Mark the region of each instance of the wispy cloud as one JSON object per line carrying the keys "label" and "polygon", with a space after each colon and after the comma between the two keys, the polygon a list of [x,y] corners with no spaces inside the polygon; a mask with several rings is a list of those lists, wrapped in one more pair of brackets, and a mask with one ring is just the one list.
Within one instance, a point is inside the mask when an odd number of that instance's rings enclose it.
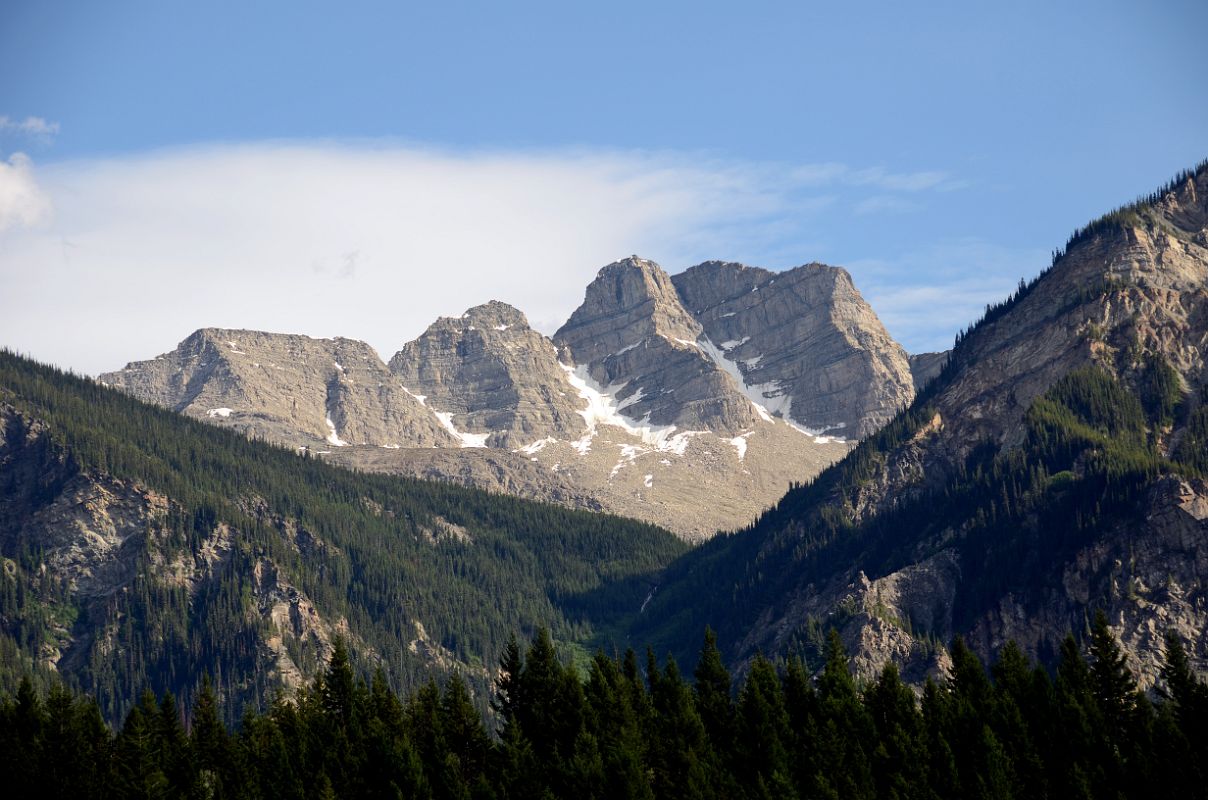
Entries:
{"label": "wispy cloud", "polygon": [[49,196],[40,187],[34,175],[32,163],[28,157],[21,153],[14,153],[5,161],[0,160],[0,234],[9,229],[37,227],[50,217],[51,203]]}
{"label": "wispy cloud", "polygon": [[[35,167],[25,156],[12,156],[0,172],[0,343],[91,373],[167,350],[196,327],[211,325],[357,337],[368,341],[387,357],[439,315],[458,315],[469,306],[496,298],[519,306],[537,327],[551,333],[581,301],[584,287],[604,263],[636,252],[676,270],[715,256],[782,267],[819,257],[814,237],[826,235],[826,221],[861,199],[874,206],[899,192],[888,187],[912,187],[916,199],[928,180],[828,163],[793,167],[733,162],[697,154],[578,150],[550,152],[452,152],[401,144],[269,142],[179,149],[127,157],[62,162]],[[884,294],[893,312],[905,319],[908,295]]]}
{"label": "wispy cloud", "polygon": [[0,132],[7,133],[13,133],[18,135],[43,141],[50,140],[59,133],[60,127],[58,122],[49,122],[43,118],[34,116],[27,116],[22,121],[6,116],[0,115]]}
{"label": "wispy cloud", "polygon": [[857,202],[853,207],[857,215],[865,215],[886,212],[903,213],[921,210],[923,206],[915,201],[894,195],[876,195]]}
{"label": "wispy cloud", "polygon": [[987,304],[998,302],[1014,291],[1020,278],[1034,275],[1049,262],[1044,250],[1008,248],[978,239],[970,238],[944,242],[887,259],[871,259],[853,262],[849,267],[861,291],[893,336],[910,352],[938,351],[951,347],[955,333],[980,318]]}
{"label": "wispy cloud", "polygon": [[631,152],[459,153],[402,145],[264,143],[181,149],[138,156],[43,164],[35,174],[28,159],[15,156],[3,170],[3,218],[10,229],[0,237],[0,342],[92,373],[168,349],[194,328],[213,324],[364,338],[388,356],[439,315],[455,315],[474,304],[497,298],[515,304],[551,332],[581,301],[584,288],[602,264],[637,251],[677,269],[715,252],[742,254],[741,242],[810,207],[788,182],[761,169],[692,155]]}
{"label": "wispy cloud", "polygon": [[947,172],[937,171],[924,171],[904,173],[894,173],[878,167],[851,171],[845,177],[850,183],[860,186],[872,186],[889,191],[916,192],[940,187],[951,180]]}

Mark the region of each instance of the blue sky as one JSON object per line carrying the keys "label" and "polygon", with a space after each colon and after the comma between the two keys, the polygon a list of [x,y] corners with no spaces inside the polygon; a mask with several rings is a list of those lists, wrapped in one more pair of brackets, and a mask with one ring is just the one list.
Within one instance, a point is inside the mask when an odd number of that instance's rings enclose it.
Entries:
{"label": "blue sky", "polygon": [[[501,294],[548,331],[571,311],[599,266],[634,251],[674,271],[715,256],[778,269],[815,260],[846,266],[894,335],[912,352],[943,347],[979,308],[1040,269],[1073,228],[1208,156],[1208,3],[1186,1],[1041,3],[332,3],[8,2],[0,8],[0,274],[0,342],[90,373],[163,351],[198,326],[217,324],[365,338],[387,356],[434,318]],[[84,322],[100,327],[84,341],[74,330]]]}

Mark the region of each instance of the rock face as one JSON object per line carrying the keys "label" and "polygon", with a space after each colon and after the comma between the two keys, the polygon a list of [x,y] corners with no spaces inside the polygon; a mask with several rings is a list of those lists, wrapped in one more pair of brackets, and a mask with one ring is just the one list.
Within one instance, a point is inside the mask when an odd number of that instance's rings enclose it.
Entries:
{"label": "rock face", "polygon": [[846,270],[813,263],[779,273],[737,264],[713,261],[700,264],[674,277],[673,282],[684,302],[701,324],[705,336],[721,358],[729,362],[761,404],[810,431],[859,439],[875,431],[913,398],[913,384],[906,354],[891,337],[856,289]]}
{"label": "rock face", "polygon": [[128,364],[123,370],[100,375],[98,380],[147,401],[281,444],[323,449],[350,444],[372,444],[382,446],[457,446],[462,443],[396,379],[369,345],[350,339],[314,339],[304,336],[238,330],[202,329],[189,336],[173,351],[152,360]]}
{"label": "rock face", "polygon": [[580,365],[584,377],[611,391],[628,416],[656,426],[674,425],[691,430],[710,430],[735,434],[754,425],[761,417],[726,373],[698,342],[704,334],[701,325],[683,306],[671,279],[657,264],[634,256],[604,267],[588,287],[584,302],[554,336],[554,341],[569,362]]}
{"label": "rock face", "polygon": [[[53,600],[80,608],[84,624],[56,624],[38,654],[39,663],[64,675],[86,671],[98,655],[114,652],[123,620],[120,600],[149,582],[182,590],[191,599],[207,592],[227,567],[238,545],[238,533],[222,523],[200,532],[192,553],[182,552],[169,515],[180,508],[169,498],[131,482],[102,473],[78,470],[63,448],[52,441],[45,425],[4,404],[0,406],[0,474],[22,476],[12,486],[0,485],[5,501],[0,519],[0,545],[6,553],[22,548],[36,550],[43,573],[53,575],[63,592]],[[294,587],[271,560],[258,556],[249,575],[248,600],[259,621],[254,656],[270,679],[291,690],[310,678],[294,660],[300,654],[315,662],[329,658],[335,636],[350,634],[343,620],[324,619],[305,594]],[[18,570],[17,565],[2,558],[4,569]]]}
{"label": "rock face", "polygon": [[494,301],[470,309],[459,318],[440,318],[415,341],[406,344],[389,362],[389,368],[412,393],[424,397],[431,406],[453,414],[452,423],[456,429],[484,439],[486,446],[515,449],[547,437],[578,438],[586,428],[578,409],[578,399],[558,361],[556,350],[548,338],[532,330],[522,312],[504,303]]}
{"label": "rock face", "polygon": [[909,356],[909,364],[916,393],[920,391],[933,379],[938,376],[949,356],[949,351],[913,354]]}
{"label": "rock face", "polygon": [[[756,652],[781,653],[797,648],[813,626],[837,626],[866,677],[890,658],[916,679],[943,668],[943,644],[959,633],[987,660],[1010,638],[1035,657],[1055,653],[1066,632],[1082,630],[1096,610],[1104,610],[1143,688],[1157,682],[1167,631],[1182,637],[1199,672],[1208,672],[1208,522],[1208,487],[1179,448],[1205,411],[1208,380],[1208,162],[1149,200],[1114,213],[1078,233],[1051,267],[962,336],[951,354],[923,354],[910,364],[919,385],[938,373],[923,404],[891,422],[886,435],[862,446],[861,454],[821,476],[812,488],[791,494],[726,551],[710,551],[711,564],[734,564],[708,573],[713,583],[747,582],[727,607],[744,608],[721,623],[740,639],[730,654],[739,664]],[[635,627],[638,637],[700,601],[689,553],[680,588],[665,586]],[[1136,403],[1127,433],[1118,433],[1085,410],[1112,390]],[[1173,411],[1163,419],[1154,411],[1153,374],[1163,374]],[[1038,398],[1073,375],[1070,401],[1049,398],[1033,418]],[[1030,469],[1029,489],[1011,502],[1005,487]],[[992,487],[978,489],[972,472],[999,469]],[[1018,502],[1008,530],[987,519]],[[1126,497],[1108,511],[1097,481]],[[839,543],[813,537],[836,519]],[[997,563],[988,553],[1020,554],[1019,563]],[[1052,535],[1067,507],[1068,538]],[[1125,415],[1125,401],[1112,399],[1110,413]],[[1044,408],[1053,408],[1064,422],[1046,422]],[[1123,466],[1131,458],[1163,467]],[[745,279],[754,288],[763,277],[754,273]],[[1118,455],[1094,436],[1108,437]],[[746,579],[759,569],[761,581]]]}
{"label": "rock face", "polygon": [[470,309],[460,317],[439,319],[384,364],[369,346],[357,341],[210,329],[197,331],[171,353],[100,376],[101,381],[153,403],[288,446],[303,447],[345,466],[462,482],[498,491],[634,516],[694,538],[745,526],[793,483],[807,480],[849,450],[852,439],[876,429],[913,391],[905,355],[876,319],[843,270],[813,264],[782,273],[710,261],[673,278],[653,262],[634,256],[604,267],[586,290],[584,301],[552,340],[531,329],[521,311],[497,300]]}

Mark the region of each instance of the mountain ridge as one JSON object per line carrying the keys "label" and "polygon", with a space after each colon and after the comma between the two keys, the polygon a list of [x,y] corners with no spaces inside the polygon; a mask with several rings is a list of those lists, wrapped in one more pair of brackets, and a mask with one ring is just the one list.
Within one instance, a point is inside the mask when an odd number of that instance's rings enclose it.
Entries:
{"label": "mountain ridge", "polygon": [[[710,623],[734,645],[729,657],[742,662],[755,653],[809,653],[827,624],[839,626],[865,676],[894,659],[917,679],[944,671],[944,643],[962,633],[986,656],[1011,637],[1037,657],[1054,654],[1062,636],[1094,607],[1104,608],[1144,686],[1155,682],[1165,626],[1189,640],[1197,669],[1208,667],[1208,643],[1201,606],[1208,588],[1208,525],[1204,517],[1203,458],[1192,443],[1204,441],[1204,350],[1208,345],[1208,161],[1149,197],[1079,230],[1046,270],[960,335],[945,364],[907,409],[807,486],[792,490],[756,523],[741,533],[712,540],[671,567],[646,611],[634,619],[631,635],[685,652],[664,618],[694,629]],[[727,604],[704,602],[720,586]]]}
{"label": "mountain ridge", "polygon": [[[743,526],[795,482],[802,482],[849,449],[848,436],[864,433],[914,392],[908,362],[841,269],[811,264],[782,273],[713,261],[672,277],[653,262],[635,256],[604,266],[586,289],[584,301],[551,339],[531,329],[522,311],[497,300],[474,306],[458,317],[441,317],[384,363],[368,345],[345,339],[318,340],[284,334],[201,329],[171,353],[99,376],[100,380],[148,401],[357,468],[435,477],[646,519],[692,539]],[[750,294],[733,311],[686,308],[681,291],[698,300],[708,294],[690,276],[720,265],[708,288],[734,284],[731,296]],[[543,488],[523,459],[548,471],[553,489]],[[748,291],[743,281],[757,275],[764,294]],[[430,448],[463,450],[453,458],[420,451]],[[813,415],[803,425],[800,409]],[[741,328],[739,338],[722,338]]]}

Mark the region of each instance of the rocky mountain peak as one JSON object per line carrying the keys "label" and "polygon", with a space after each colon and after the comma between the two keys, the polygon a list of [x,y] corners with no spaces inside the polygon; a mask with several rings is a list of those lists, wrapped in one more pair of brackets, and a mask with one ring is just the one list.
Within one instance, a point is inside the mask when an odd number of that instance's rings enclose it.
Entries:
{"label": "rocky mountain peak", "polygon": [[584,419],[578,411],[579,398],[559,363],[557,351],[550,339],[531,329],[523,312],[503,302],[493,301],[468,309],[461,317],[437,319],[419,338],[404,345],[390,361],[389,367],[411,394],[424,398],[424,402],[447,422],[448,427],[467,444],[517,448],[547,437],[577,437],[585,427]]}
{"label": "rocky mountain peak", "polygon": [[146,400],[186,414],[232,427],[256,437],[284,444],[322,448],[352,444],[440,446],[453,446],[457,443],[435,416],[399,385],[370,345],[350,338],[317,339],[306,336],[234,329],[203,328],[190,335],[173,351],[148,361],[130,363],[122,370],[98,376],[100,381]]}
{"label": "rocky mountain peak", "polygon": [[747,390],[762,407],[809,431],[855,439],[870,434],[913,398],[913,382],[906,354],[892,338],[854,286],[848,271],[814,262],[780,273],[730,262],[709,261],[693,267],[671,278],[681,299],[702,326],[709,343],[718,351]]}
{"label": "rocky mountain peak", "polygon": [[524,313],[510,304],[496,300],[469,308],[460,318],[442,318],[442,322],[447,321],[464,329],[471,328],[488,332],[504,332],[510,330],[521,331],[529,329],[529,323]]}
{"label": "rocky mountain peak", "polygon": [[586,290],[584,301],[553,337],[561,349],[565,347],[574,363],[588,363],[657,335],[670,342],[695,342],[701,331],[700,325],[683,306],[669,275],[657,263],[635,256],[631,256],[603,267]]}

